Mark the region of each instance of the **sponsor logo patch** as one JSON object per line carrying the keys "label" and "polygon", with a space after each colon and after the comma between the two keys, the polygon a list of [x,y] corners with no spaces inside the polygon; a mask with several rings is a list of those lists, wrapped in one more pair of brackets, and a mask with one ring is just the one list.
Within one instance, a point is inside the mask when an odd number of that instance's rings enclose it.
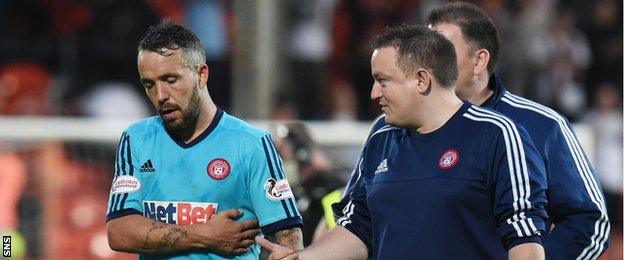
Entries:
{"label": "sponsor logo patch", "polygon": [[284,179],[277,182],[274,178],[270,178],[265,181],[264,188],[266,192],[267,197],[272,200],[282,200],[294,197],[290,186],[287,180]]}
{"label": "sponsor logo patch", "polygon": [[140,181],[136,178],[137,177],[126,175],[120,175],[122,176],[117,176],[113,181],[113,183],[111,189],[111,194],[130,193],[135,192],[141,189],[141,185]]}
{"label": "sponsor logo patch", "polygon": [[451,168],[455,166],[459,161],[459,152],[455,149],[447,149],[441,156],[439,160],[439,167],[444,170],[450,169]]}
{"label": "sponsor logo patch", "polygon": [[230,175],[231,169],[230,165],[227,160],[221,158],[218,158],[211,160],[207,167],[207,171],[209,176],[214,179],[216,180],[220,180],[224,179]]}
{"label": "sponsor logo patch", "polygon": [[149,201],[143,201],[144,207],[144,216],[154,220],[170,224],[185,225],[190,225],[194,224],[205,223],[215,215],[216,216],[218,204],[214,203],[186,202]]}

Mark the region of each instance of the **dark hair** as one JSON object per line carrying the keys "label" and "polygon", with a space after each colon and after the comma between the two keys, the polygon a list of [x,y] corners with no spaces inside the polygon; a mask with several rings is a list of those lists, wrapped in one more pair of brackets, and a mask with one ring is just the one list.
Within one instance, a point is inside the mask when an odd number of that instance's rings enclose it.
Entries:
{"label": "dark hair", "polygon": [[449,87],[453,86],[458,76],[457,61],[455,50],[451,42],[441,34],[424,26],[418,25],[399,25],[401,26],[388,27],[384,29],[382,33],[372,40],[372,45],[373,49],[377,49],[387,47],[394,47],[397,51],[397,64],[403,71],[406,76],[414,76],[415,71],[419,65],[430,71],[442,86]]}
{"label": "dark hair", "polygon": [[150,26],[138,46],[138,51],[150,51],[155,52],[161,55],[168,56],[172,54],[172,51],[182,48],[184,61],[189,68],[196,68],[200,65],[206,63],[205,51],[199,38],[191,31],[187,28],[181,25],[175,24],[170,21],[164,21],[160,23]]}
{"label": "dark hair", "polygon": [[500,43],[498,32],[492,21],[481,8],[473,4],[462,2],[453,2],[441,6],[432,10],[427,17],[427,23],[432,26],[442,23],[454,24],[460,28],[464,38],[473,49],[475,51],[484,47],[490,54],[490,58],[487,69],[490,74],[493,73],[496,68]]}

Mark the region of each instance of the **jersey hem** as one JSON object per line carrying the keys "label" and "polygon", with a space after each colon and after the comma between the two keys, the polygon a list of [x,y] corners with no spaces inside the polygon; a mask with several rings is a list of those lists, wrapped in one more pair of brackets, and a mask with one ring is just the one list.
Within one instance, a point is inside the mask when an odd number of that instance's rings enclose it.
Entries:
{"label": "jersey hem", "polygon": [[125,209],[117,211],[112,212],[106,215],[106,222],[110,221],[110,220],[118,218],[129,215],[136,214],[142,215],[143,214],[139,211],[133,208],[128,208],[130,209]]}
{"label": "jersey hem", "polygon": [[263,234],[271,236],[278,231],[290,228],[299,227],[299,228],[303,227],[303,222],[301,218],[297,216],[298,217],[292,217],[280,220],[267,225],[261,227],[262,232]]}

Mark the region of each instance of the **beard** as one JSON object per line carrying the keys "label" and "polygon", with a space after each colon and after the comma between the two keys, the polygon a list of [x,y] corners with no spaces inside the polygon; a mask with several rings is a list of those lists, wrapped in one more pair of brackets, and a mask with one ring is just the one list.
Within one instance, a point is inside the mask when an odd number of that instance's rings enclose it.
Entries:
{"label": "beard", "polygon": [[[171,132],[178,133],[191,131],[192,132],[197,124],[199,112],[201,107],[201,103],[199,93],[199,87],[195,85],[188,107],[185,109],[179,109],[179,111],[182,115],[180,120],[176,120],[168,121],[163,119],[166,128]],[[161,117],[162,120],[162,114]]]}

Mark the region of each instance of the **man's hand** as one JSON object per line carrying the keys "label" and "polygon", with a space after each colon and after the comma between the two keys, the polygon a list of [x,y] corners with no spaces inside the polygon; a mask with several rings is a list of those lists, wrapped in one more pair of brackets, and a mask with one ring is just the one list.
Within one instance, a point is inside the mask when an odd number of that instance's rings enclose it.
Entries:
{"label": "man's hand", "polygon": [[[243,222],[239,222],[235,220],[241,217],[243,213],[241,210],[232,209],[220,213],[211,218],[207,223],[198,225],[192,225],[206,230],[206,245],[209,250],[223,254],[232,255],[238,255],[246,253],[250,250],[249,247],[254,243],[254,239],[260,232],[257,220],[248,220]],[[202,230],[198,230],[198,232],[202,232]]]}
{"label": "man's hand", "polygon": [[132,214],[108,221],[106,226],[110,246],[113,250],[136,253],[160,254],[193,250],[205,250],[228,255],[238,255],[246,253],[254,242],[254,237],[260,233],[257,220],[249,220],[242,222],[235,221],[243,215],[242,211],[234,209],[222,212],[213,217],[206,223],[182,226],[158,222],[138,214]]}
{"label": "man's hand", "polygon": [[273,243],[262,237],[256,235],[255,240],[259,245],[270,253],[268,260],[294,260],[298,259],[297,253],[293,250],[289,248]]}

